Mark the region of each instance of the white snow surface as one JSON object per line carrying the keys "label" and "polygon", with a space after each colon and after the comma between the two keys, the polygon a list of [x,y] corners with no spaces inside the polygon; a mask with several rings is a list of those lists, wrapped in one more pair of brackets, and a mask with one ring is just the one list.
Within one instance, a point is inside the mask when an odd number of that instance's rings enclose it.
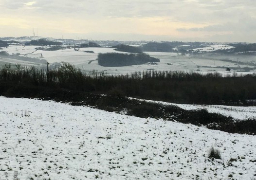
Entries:
{"label": "white snow surface", "polygon": [[[116,180],[129,179],[158,179],[162,180],[179,179],[185,180],[198,179],[236,179],[251,180],[256,178],[256,140],[255,136],[225,133],[191,125],[148,118],[146,119],[103,111],[87,107],[75,106],[49,101],[0,97],[0,131],[1,135],[0,146],[0,176],[12,176],[16,170],[19,179],[66,179],[112,179]],[[219,150],[222,158],[221,160],[209,160],[207,156],[211,147]]]}

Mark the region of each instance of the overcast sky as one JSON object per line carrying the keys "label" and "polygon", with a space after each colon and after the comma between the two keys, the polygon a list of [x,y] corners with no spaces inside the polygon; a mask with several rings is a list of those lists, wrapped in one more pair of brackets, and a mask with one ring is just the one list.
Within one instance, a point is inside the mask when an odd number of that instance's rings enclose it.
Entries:
{"label": "overcast sky", "polygon": [[46,37],[63,38],[106,40],[138,40],[195,41],[248,42],[256,42],[256,0],[0,0],[0,37],[11,36],[32,36],[34,31],[36,35]]}

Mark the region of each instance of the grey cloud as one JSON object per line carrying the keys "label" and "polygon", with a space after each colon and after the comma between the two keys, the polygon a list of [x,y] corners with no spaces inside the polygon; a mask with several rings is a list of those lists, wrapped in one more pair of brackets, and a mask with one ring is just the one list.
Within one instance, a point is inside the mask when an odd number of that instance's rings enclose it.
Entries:
{"label": "grey cloud", "polygon": [[255,33],[233,33],[231,34],[216,34],[208,36],[206,36],[202,39],[203,41],[220,42],[248,42],[255,43],[256,35]]}
{"label": "grey cloud", "polygon": [[188,29],[182,28],[176,30],[183,32],[194,31],[217,32],[230,32],[228,31],[237,32],[242,32],[246,33],[251,32],[255,32],[256,26],[256,19],[254,18],[248,17],[239,20],[235,22],[230,22],[223,24],[207,26],[202,28],[190,28]]}
{"label": "grey cloud", "polygon": [[[70,1],[64,0],[31,0],[37,2],[32,6],[37,8],[32,13],[37,13],[70,14],[79,14],[79,12],[81,16],[99,16],[122,17],[152,17],[161,16],[172,17],[177,20],[183,21],[200,22],[215,19],[216,12],[223,11],[230,11],[230,9],[235,8],[241,7],[242,9],[246,7],[256,7],[256,2],[253,0],[224,0],[213,0],[209,1],[203,0],[193,0],[195,1],[187,0],[128,0],[74,0]],[[24,3],[28,2],[29,0],[4,0],[4,6],[8,8],[18,9],[23,7]]]}
{"label": "grey cloud", "polygon": [[13,0],[5,0],[1,3],[3,3],[3,5],[1,5],[9,9],[18,9],[24,6],[24,3],[28,2],[24,0],[15,1]]}
{"label": "grey cloud", "polygon": [[[209,25],[203,28],[179,29],[177,30],[181,32],[213,32],[230,32],[237,33],[248,32],[252,34],[256,27],[255,23],[256,17],[256,0],[189,0],[111,0],[48,0],[0,0],[0,16],[3,15],[7,16],[10,15],[23,18],[32,17],[44,19],[50,18],[55,22],[68,19],[67,21],[71,21],[73,19],[99,20],[99,23],[105,19],[109,18],[114,21],[115,18],[142,18],[163,17],[172,22],[179,22],[177,23],[200,25],[206,24]],[[37,2],[28,8],[24,4],[33,1]],[[86,21],[78,21],[82,22],[86,23]]]}

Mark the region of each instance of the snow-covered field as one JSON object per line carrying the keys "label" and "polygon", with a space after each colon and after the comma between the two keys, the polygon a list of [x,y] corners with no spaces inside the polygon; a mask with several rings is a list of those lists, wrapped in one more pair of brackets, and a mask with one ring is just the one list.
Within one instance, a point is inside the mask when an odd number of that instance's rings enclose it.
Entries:
{"label": "snow-covered field", "polygon": [[[39,58],[47,60],[50,64],[57,62],[67,62],[72,64],[87,72],[95,70],[100,72],[104,71],[108,74],[129,74],[133,72],[140,71],[154,70],[159,71],[182,71],[191,72],[193,71],[205,73],[210,72],[219,72],[225,74],[230,74],[241,71],[247,74],[256,72],[256,57],[254,56],[236,55],[238,56],[206,56],[203,54],[196,56],[182,56],[176,53],[160,52],[145,52],[153,57],[160,59],[160,63],[154,64],[155,65],[149,64],[137,65],[121,67],[103,67],[98,65],[97,58],[99,53],[109,53],[113,52],[120,53],[124,53],[116,51],[112,48],[80,48],[79,51],[75,51],[73,48],[54,51],[50,51],[36,50],[37,46],[24,46],[12,45],[7,48],[3,48],[2,51],[6,51],[10,54],[16,54],[18,53],[22,56],[34,58]],[[0,59],[0,64],[7,63],[11,63],[15,64],[19,63],[17,59],[9,59],[2,57]],[[225,68],[230,68],[232,72],[227,72]],[[22,65],[29,62],[24,62],[19,60]],[[88,51],[91,51],[95,53],[89,53]],[[45,67],[45,62],[41,62],[43,63]],[[222,48],[228,48],[227,46]],[[218,47],[214,47],[215,49]]]}
{"label": "snow-covered field", "polygon": [[[159,179],[163,180],[178,179],[188,180],[195,179],[236,179],[251,180],[256,179],[256,140],[255,136],[232,134],[208,129],[191,125],[152,119],[146,119],[112,113],[85,107],[74,106],[48,101],[0,97],[0,138],[0,172],[1,178],[7,176],[12,177],[16,170],[19,179],[77,179],[132,179]],[[211,147],[219,149],[222,159],[211,161],[207,157]]]}
{"label": "snow-covered field", "polygon": [[215,44],[216,45],[212,45],[202,48],[198,48],[192,50],[196,51],[205,52],[210,52],[220,50],[226,50],[233,49],[234,47],[229,45]]}

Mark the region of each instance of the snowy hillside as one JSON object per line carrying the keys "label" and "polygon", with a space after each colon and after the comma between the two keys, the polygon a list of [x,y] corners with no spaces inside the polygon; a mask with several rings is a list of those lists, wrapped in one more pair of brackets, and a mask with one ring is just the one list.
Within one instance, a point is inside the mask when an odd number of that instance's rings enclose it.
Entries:
{"label": "snowy hillside", "polygon": [[[247,135],[231,134],[218,131],[209,130],[205,128],[153,119],[145,119],[112,113],[85,107],[72,106],[54,102],[26,99],[21,99],[0,97],[0,136],[0,177],[8,176],[13,178],[14,170],[18,172],[18,178],[23,179],[100,179],[159,179],[163,180],[178,179],[236,179],[251,180],[256,178],[256,156],[255,152],[256,146],[256,137]],[[209,160],[207,156],[211,147],[219,150],[222,158],[221,160]]]}

